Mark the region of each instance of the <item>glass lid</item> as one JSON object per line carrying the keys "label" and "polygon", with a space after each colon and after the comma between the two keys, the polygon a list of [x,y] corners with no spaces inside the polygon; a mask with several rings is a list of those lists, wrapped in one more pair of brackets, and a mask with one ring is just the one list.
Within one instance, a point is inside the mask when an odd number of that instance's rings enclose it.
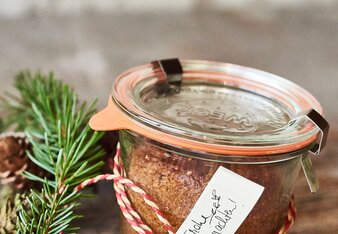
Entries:
{"label": "glass lid", "polygon": [[127,116],[140,125],[155,132],[166,133],[165,137],[175,137],[176,141],[183,139],[188,139],[193,142],[202,143],[206,146],[257,147],[284,147],[286,151],[287,145],[292,145],[294,150],[297,144],[301,147],[314,141],[318,132],[317,128],[309,121],[291,121],[310,109],[314,109],[322,115],[322,108],[316,99],[304,89],[285,79],[275,75],[255,69],[231,64],[194,60],[181,60],[183,71],[181,83],[173,85],[165,92],[158,88],[168,84],[165,76],[161,69],[151,64],[138,67],[125,72],[115,81],[112,92],[113,101],[121,110]]}

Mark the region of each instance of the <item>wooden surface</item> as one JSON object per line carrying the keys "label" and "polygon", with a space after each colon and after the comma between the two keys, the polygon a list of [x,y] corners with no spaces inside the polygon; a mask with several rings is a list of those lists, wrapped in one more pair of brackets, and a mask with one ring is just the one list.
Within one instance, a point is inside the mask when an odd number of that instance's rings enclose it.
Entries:
{"label": "wooden surface", "polygon": [[298,180],[295,191],[297,211],[298,210],[296,222],[294,226],[289,233],[294,234],[304,233],[319,234],[323,233],[332,234],[338,233],[338,167],[337,169],[338,161],[338,128],[332,128],[328,141],[328,145],[321,155],[314,157],[312,161],[315,168],[320,185],[319,191],[315,194],[311,194],[307,185],[304,175],[301,173]]}
{"label": "wooden surface", "polygon": [[[27,68],[45,71],[53,70],[57,78],[63,79],[73,86],[83,99],[92,100],[98,97],[100,108],[106,104],[114,77],[128,68],[157,59],[174,57],[204,59],[229,62],[257,68],[281,75],[301,85],[315,95],[321,103],[332,126],[327,146],[321,155],[311,157],[320,183],[320,188],[317,194],[311,194],[309,190],[303,174],[299,175],[295,191],[298,213],[296,223],[289,234],[338,234],[338,43],[338,5],[337,7],[323,8],[278,10],[268,9],[249,9],[243,12],[228,12],[205,10],[201,9],[193,12],[161,13],[152,12],[141,14],[104,14],[100,12],[65,16],[52,11],[44,14],[40,12],[33,12],[18,18],[0,19],[0,92],[11,90],[12,78],[18,70]],[[118,233],[118,213],[111,185],[107,183],[101,183],[98,187],[98,197],[84,200],[80,210],[86,216],[78,223],[81,227],[80,234],[107,233]]]}

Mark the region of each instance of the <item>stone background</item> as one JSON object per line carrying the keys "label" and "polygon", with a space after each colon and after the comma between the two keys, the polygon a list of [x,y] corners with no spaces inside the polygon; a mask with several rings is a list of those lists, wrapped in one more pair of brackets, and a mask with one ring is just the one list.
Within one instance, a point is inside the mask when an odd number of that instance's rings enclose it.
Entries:
{"label": "stone background", "polygon": [[[298,215],[296,224],[289,233],[313,233],[338,233],[338,175],[337,171],[338,153],[338,1],[330,0],[317,1],[293,0],[259,0],[223,1],[219,0],[143,1],[102,0],[98,1],[80,0],[67,1],[0,0],[0,93],[13,90],[11,84],[17,71],[24,69],[47,71],[53,70],[56,77],[64,80],[73,85],[82,98],[89,100],[99,97],[99,106],[103,107],[106,103],[114,79],[118,74],[131,67],[149,62],[155,59],[172,57],[213,60],[228,62],[249,66],[268,71],[285,77],[299,84],[314,94],[323,105],[327,118],[331,124],[331,131],[327,147],[324,152],[313,160],[321,185],[319,192],[313,196],[308,189],[302,172],[295,191],[297,201]],[[87,216],[79,223],[83,227],[80,233],[118,233],[117,210],[109,184],[100,184],[99,189],[99,197],[88,201],[81,209]]]}

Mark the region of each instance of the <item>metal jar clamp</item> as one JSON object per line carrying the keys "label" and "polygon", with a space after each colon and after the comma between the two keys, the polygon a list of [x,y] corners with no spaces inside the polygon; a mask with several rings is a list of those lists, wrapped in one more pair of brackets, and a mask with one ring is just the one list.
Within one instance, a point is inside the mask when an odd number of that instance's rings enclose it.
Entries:
{"label": "metal jar clamp", "polygon": [[[299,116],[300,117],[295,118],[289,122],[289,126],[297,124],[300,120],[308,120],[312,122],[318,129],[319,131],[319,135],[318,142],[314,143],[314,144],[310,149],[309,151],[313,154],[318,155],[326,145],[327,137],[329,130],[329,124],[323,116],[319,114],[316,110],[312,109],[307,113]],[[308,155],[307,154],[302,156],[301,164],[307,181],[310,189],[312,193],[313,193],[317,192],[319,187],[319,183],[316,176],[315,175],[314,169],[312,165],[312,163]]]}

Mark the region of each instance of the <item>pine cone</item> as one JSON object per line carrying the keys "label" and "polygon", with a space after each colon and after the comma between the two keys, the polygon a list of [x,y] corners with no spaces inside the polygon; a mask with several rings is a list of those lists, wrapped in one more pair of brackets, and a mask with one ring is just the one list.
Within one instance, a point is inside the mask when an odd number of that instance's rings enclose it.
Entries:
{"label": "pine cone", "polygon": [[13,189],[9,186],[6,186],[1,189],[0,196],[0,234],[11,234],[16,233],[16,229],[17,209],[15,203],[16,198],[15,197],[15,193]]}
{"label": "pine cone", "polygon": [[36,187],[38,184],[37,182],[31,181],[22,176],[21,173],[25,170],[29,171],[38,176],[43,177],[47,175],[47,173],[37,166],[27,157],[26,153],[31,147],[27,138],[24,133],[6,133],[0,135],[0,180],[1,184],[12,184],[18,189],[24,189]]}

